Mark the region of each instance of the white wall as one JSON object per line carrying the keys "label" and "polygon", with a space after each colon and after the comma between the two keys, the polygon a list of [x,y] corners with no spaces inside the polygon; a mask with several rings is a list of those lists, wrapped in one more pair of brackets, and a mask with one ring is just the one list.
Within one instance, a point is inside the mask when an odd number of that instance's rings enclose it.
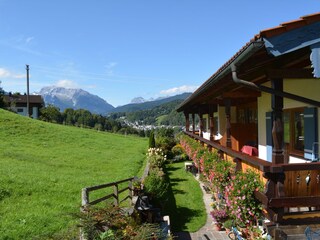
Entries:
{"label": "white wall", "polygon": [[[25,116],[29,115],[28,114],[27,111],[27,107],[16,107],[12,109],[20,115]],[[35,119],[38,119],[39,115],[39,111],[37,107],[33,107],[32,109],[32,113],[31,117]],[[22,109],[23,110],[22,112],[18,112],[18,109]]]}
{"label": "white wall", "polygon": [[[284,79],[283,91],[287,92],[318,101],[320,101],[320,79]],[[262,93],[258,100],[258,128],[259,158],[266,160],[268,151],[266,147],[266,126],[265,113],[272,111],[271,104],[271,94],[266,93]],[[304,107],[311,106],[307,104],[295,101],[290,99],[284,98],[284,109],[300,107]],[[289,159],[290,162],[304,162],[304,160],[299,158],[291,157]],[[318,107],[318,135],[320,138],[320,110]],[[264,85],[266,86],[271,87],[270,82]]]}

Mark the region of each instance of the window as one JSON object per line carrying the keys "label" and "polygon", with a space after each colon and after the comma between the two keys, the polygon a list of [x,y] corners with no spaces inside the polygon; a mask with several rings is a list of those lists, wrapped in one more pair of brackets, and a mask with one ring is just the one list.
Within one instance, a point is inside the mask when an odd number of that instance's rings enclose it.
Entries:
{"label": "window", "polygon": [[288,145],[289,149],[289,151],[295,153],[300,154],[298,155],[303,154],[305,144],[304,141],[304,131],[305,127],[304,120],[304,109],[302,108],[297,108],[293,109],[288,109],[284,110],[283,116],[284,130],[284,143]]}
{"label": "window", "polygon": [[218,120],[218,116],[214,115],[213,122],[214,120],[214,135],[217,135],[219,133],[218,128],[218,123],[219,125]]}
{"label": "window", "polygon": [[25,111],[21,108],[17,108],[17,112],[19,113],[23,113]]}
{"label": "window", "polygon": [[203,118],[202,122],[203,120],[202,124],[203,122],[203,128],[205,132],[208,131],[208,123],[207,125],[208,119],[207,118]]}
{"label": "window", "polygon": [[256,104],[245,104],[247,105],[238,106],[237,109],[237,122],[242,124],[257,123],[257,108]]}

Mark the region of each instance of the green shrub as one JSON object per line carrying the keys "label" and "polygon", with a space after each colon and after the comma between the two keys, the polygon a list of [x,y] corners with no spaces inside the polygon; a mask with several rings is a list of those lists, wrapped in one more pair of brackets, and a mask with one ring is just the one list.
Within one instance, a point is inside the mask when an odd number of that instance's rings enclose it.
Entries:
{"label": "green shrub", "polygon": [[161,128],[157,130],[156,135],[156,146],[157,148],[161,148],[168,157],[168,158],[172,158],[172,156],[171,149],[176,145],[176,141],[174,135],[174,130],[170,128]]}
{"label": "green shrub", "polygon": [[167,157],[162,150],[163,149],[157,148],[149,148],[147,154],[147,158],[150,164],[150,168],[162,168],[164,165],[167,159]]}
{"label": "green shrub", "polygon": [[229,219],[225,221],[224,220],[223,227],[227,229],[231,229],[233,225],[233,220]]}
{"label": "green shrub", "polygon": [[155,169],[150,172],[150,173],[145,179],[144,184],[144,188],[146,192],[147,193],[151,196],[157,200],[162,200],[167,194],[169,184],[165,179],[163,171],[159,169]]}
{"label": "green shrub", "polygon": [[154,133],[152,130],[149,137],[149,148],[155,148],[156,145],[155,140]]}
{"label": "green shrub", "polygon": [[121,239],[126,240],[151,239],[160,239],[161,235],[161,230],[157,224],[141,224],[132,217],[127,215],[121,208],[112,206],[113,205],[107,205],[106,207],[102,208],[93,207],[93,206],[87,208],[86,211],[80,214],[80,225],[86,238],[90,240],[100,240],[104,239],[113,240]]}
{"label": "green shrub", "polygon": [[172,154],[175,156],[182,155],[184,152],[182,146],[180,144],[176,144],[171,150]]}

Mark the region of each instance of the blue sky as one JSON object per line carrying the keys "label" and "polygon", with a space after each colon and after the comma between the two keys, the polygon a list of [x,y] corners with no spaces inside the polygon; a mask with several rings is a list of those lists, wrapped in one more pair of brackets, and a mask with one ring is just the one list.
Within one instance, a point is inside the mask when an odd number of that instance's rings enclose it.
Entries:
{"label": "blue sky", "polygon": [[256,34],[261,30],[277,26],[281,23],[297,19],[301,16],[318,12],[320,8],[320,0],[274,0],[262,1],[244,0],[240,1],[230,0],[219,1],[209,0],[163,0],[159,1],[143,0],[56,0],[52,1],[38,0],[0,0],[0,75],[1,87],[8,91],[25,93],[26,89],[26,64],[30,64],[30,92],[39,91],[42,87],[55,85],[73,88],[81,88],[101,97],[114,106],[127,104],[135,97],[154,98],[172,95],[187,91],[193,91],[206,80]]}

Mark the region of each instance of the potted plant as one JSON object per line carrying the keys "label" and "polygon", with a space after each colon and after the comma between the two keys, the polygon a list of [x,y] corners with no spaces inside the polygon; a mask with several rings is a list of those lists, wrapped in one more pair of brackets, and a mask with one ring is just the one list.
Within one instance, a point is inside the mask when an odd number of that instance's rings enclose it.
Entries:
{"label": "potted plant", "polygon": [[210,213],[213,219],[215,220],[217,228],[219,229],[217,230],[221,230],[223,225],[223,223],[227,218],[227,214],[225,209],[215,209],[210,212]]}
{"label": "potted plant", "polygon": [[231,219],[227,219],[227,220],[223,222],[223,226],[225,229],[227,234],[228,233],[231,231],[233,225],[233,221]]}
{"label": "potted plant", "polygon": [[132,183],[133,189],[133,195],[136,196],[137,196],[141,193],[142,189],[141,187],[141,183],[140,179],[134,179]]}

